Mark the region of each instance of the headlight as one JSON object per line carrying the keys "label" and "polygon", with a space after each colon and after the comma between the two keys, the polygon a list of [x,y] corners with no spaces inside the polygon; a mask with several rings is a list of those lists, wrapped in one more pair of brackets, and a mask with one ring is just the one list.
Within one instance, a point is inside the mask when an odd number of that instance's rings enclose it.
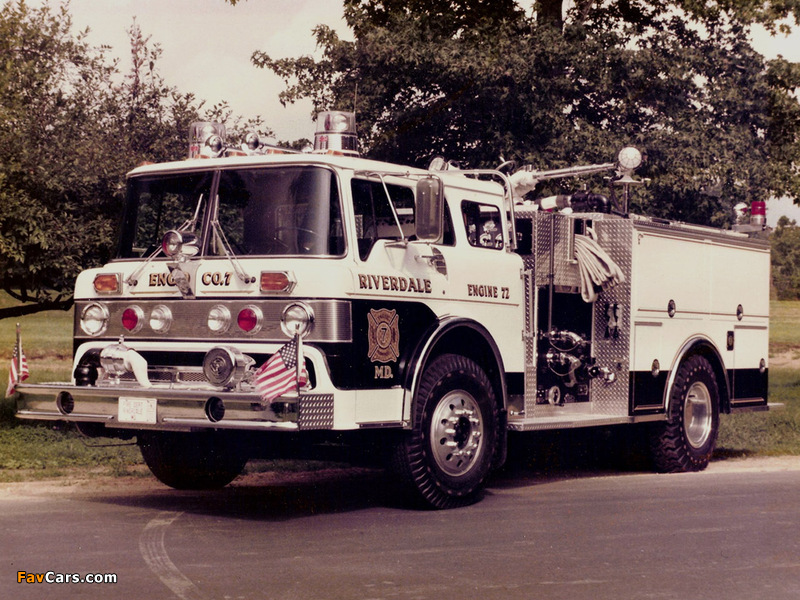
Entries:
{"label": "headlight", "polygon": [[210,331],[214,333],[223,333],[227,331],[231,323],[231,314],[228,308],[222,305],[215,305],[210,309],[207,319],[207,325]]}
{"label": "headlight", "polygon": [[158,305],[152,309],[149,322],[151,329],[158,333],[163,333],[169,330],[173,319],[171,310],[166,305]]}
{"label": "headlight", "polygon": [[299,334],[302,338],[309,334],[313,327],[314,317],[313,309],[309,306],[303,303],[294,303],[287,306],[282,313],[281,322],[282,331],[288,336],[292,338],[295,334]]}
{"label": "headlight", "polygon": [[87,334],[93,336],[97,336],[103,334],[107,328],[109,316],[109,312],[105,306],[97,303],[92,303],[85,307],[81,313],[80,322],[81,329]]}

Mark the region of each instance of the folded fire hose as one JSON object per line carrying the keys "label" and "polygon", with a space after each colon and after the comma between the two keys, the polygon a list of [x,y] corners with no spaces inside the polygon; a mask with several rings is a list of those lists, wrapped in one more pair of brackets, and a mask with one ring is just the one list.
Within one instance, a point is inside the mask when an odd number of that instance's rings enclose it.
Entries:
{"label": "folded fire hose", "polygon": [[581,292],[583,300],[588,303],[594,302],[597,297],[598,289],[606,289],[624,281],[625,277],[620,268],[600,246],[595,239],[595,233],[590,227],[585,235],[575,235],[575,256],[578,262],[581,282]]}

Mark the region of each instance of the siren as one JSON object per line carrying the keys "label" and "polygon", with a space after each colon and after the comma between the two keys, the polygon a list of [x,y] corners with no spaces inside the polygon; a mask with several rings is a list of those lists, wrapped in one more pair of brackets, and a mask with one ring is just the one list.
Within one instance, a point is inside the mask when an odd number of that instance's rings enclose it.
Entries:
{"label": "siren", "polygon": [[351,112],[332,111],[318,113],[313,151],[319,153],[338,153],[351,156],[358,156],[355,114]]}

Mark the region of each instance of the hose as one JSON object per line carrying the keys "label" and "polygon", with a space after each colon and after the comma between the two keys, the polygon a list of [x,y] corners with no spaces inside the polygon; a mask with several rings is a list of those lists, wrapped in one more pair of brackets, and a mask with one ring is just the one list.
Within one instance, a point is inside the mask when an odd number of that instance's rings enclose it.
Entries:
{"label": "hose", "polygon": [[584,301],[590,304],[597,299],[598,289],[606,289],[625,281],[625,276],[619,267],[599,245],[595,238],[595,233],[591,228],[587,228],[587,235],[575,235],[575,254],[578,262],[581,282],[581,294]]}

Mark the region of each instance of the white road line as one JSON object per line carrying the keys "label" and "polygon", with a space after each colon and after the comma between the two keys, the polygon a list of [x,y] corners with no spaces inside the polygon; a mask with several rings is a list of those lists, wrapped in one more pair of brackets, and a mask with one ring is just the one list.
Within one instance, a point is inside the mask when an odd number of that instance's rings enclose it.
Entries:
{"label": "white road line", "polygon": [[164,511],[147,523],[139,539],[140,553],[151,570],[161,581],[168,588],[181,600],[206,600],[206,598],[190,579],[185,576],[170,559],[166,551],[164,543],[165,533],[168,527],[183,514],[182,512]]}

